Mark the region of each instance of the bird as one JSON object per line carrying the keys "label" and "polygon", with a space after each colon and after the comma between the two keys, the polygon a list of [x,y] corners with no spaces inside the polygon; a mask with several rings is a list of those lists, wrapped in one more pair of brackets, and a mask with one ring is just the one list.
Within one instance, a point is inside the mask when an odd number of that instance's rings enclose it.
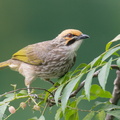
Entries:
{"label": "bird", "polygon": [[51,40],[40,42],[33,44],[27,46],[19,50],[15,53],[13,54],[11,58],[3,62],[0,62],[0,68],[10,67],[13,70],[18,72],[25,77],[24,81],[26,86],[28,90],[28,94],[30,94],[30,86],[33,81],[37,78],[38,78],[49,81],[54,78],[60,78],[64,76],[73,66],[75,63],[76,59],[76,55],[79,48],[83,40],[88,38],[90,37],[86,34],[83,34],[80,30],[74,29],[67,29],[58,34],[58,36]]}

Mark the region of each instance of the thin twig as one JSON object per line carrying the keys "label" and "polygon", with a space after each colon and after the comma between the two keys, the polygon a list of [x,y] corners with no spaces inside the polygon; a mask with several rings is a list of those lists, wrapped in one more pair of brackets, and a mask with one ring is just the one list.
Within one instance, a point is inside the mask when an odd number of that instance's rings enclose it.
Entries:
{"label": "thin twig", "polygon": [[[0,97],[2,97],[8,94],[16,92],[22,90],[26,90],[29,88],[22,88],[18,89],[11,91],[5,93],[0,95]],[[53,93],[52,93],[49,91],[45,89],[37,87],[30,87],[29,89],[33,89],[42,90],[47,92],[51,94],[52,96],[53,97],[54,97]]]}
{"label": "thin twig", "polygon": [[[75,108],[74,108],[70,106],[66,106],[72,110],[80,111],[85,112],[92,112],[92,110],[86,110]],[[99,111],[95,111],[93,112],[97,112]]]}

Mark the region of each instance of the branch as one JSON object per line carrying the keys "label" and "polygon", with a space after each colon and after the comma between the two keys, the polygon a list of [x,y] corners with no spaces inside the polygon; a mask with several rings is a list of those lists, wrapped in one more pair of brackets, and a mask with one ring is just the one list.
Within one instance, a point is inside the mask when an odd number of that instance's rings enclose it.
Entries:
{"label": "branch", "polygon": [[[76,96],[79,91],[84,87],[85,81],[86,80],[82,81],[77,89],[71,93],[70,98]],[[113,69],[120,70],[120,68],[116,65],[111,65],[112,70]],[[98,76],[98,75],[100,71],[100,69],[98,70],[93,74],[93,78]]]}
{"label": "branch", "polygon": [[120,69],[117,65],[113,64],[114,65],[111,65],[112,70],[113,69],[120,70]]}
{"label": "branch", "polygon": [[[82,81],[77,89],[71,93],[70,98],[76,96],[79,91],[84,87],[85,81],[86,80]],[[98,71],[96,71],[93,75],[93,77],[97,77],[100,71],[99,69]]]}
{"label": "branch", "polygon": [[[112,95],[113,97],[109,100],[110,102],[111,103],[116,105],[118,102],[120,98],[120,70],[117,70],[116,72],[117,76],[114,82],[114,86]],[[106,120],[113,120],[114,118],[114,116],[108,114],[106,117]]]}

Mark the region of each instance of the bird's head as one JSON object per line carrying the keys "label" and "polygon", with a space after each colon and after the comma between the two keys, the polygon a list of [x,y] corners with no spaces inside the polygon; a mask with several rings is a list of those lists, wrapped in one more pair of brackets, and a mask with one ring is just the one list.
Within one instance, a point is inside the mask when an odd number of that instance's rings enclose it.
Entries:
{"label": "bird's head", "polygon": [[85,39],[89,38],[89,36],[85,34],[84,35],[81,31],[74,29],[68,29],[66,30],[65,30],[58,35],[57,38],[62,45],[68,46],[68,48],[73,49],[75,51],[78,49],[84,38]]}

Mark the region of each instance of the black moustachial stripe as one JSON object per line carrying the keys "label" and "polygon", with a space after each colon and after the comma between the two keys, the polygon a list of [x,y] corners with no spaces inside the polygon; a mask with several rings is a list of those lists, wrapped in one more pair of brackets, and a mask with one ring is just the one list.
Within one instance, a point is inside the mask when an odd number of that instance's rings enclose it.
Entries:
{"label": "black moustachial stripe", "polygon": [[68,41],[67,46],[71,45],[72,44],[77,40],[75,39],[71,39],[73,40]]}

